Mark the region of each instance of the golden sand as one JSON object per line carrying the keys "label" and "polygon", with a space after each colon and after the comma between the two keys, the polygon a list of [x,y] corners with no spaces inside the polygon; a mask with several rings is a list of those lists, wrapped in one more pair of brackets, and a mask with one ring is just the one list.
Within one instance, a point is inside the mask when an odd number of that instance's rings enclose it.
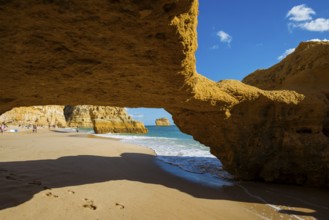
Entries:
{"label": "golden sand", "polygon": [[118,141],[101,138],[88,138],[88,136],[74,133],[60,133],[40,129],[36,135],[29,132],[7,133],[0,137],[0,219],[5,220],[74,219],[200,219],[324,219],[329,216],[328,190],[292,186],[272,185],[260,183],[241,183],[237,182],[231,186],[212,188],[193,183],[164,171],[154,163],[155,156],[152,150]]}

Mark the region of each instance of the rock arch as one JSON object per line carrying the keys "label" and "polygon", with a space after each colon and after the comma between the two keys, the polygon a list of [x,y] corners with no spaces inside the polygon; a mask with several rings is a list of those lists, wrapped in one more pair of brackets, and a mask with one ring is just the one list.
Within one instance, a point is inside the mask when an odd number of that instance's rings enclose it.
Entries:
{"label": "rock arch", "polygon": [[[196,31],[198,8],[198,0],[137,0],[106,0],[92,2],[85,0],[32,0],[26,1],[6,0],[0,2],[0,65],[1,88],[0,93],[0,113],[17,106],[44,105],[48,104],[73,105],[83,104],[106,105],[125,107],[163,107],[172,114],[175,122],[181,130],[192,135],[196,139],[211,147],[211,152],[221,160],[227,170],[242,179],[262,179],[270,181],[328,186],[329,180],[329,162],[328,137],[321,131],[328,131],[322,125],[327,123],[328,101],[320,95],[312,96],[313,92],[293,91],[267,91],[236,81],[223,81],[216,83],[196,73],[194,53],[197,47],[197,35]],[[295,130],[304,126],[311,129],[311,133],[299,133]],[[298,117],[306,112],[311,112],[309,117]],[[315,69],[314,64],[303,68]],[[313,110],[314,102],[318,108]]]}

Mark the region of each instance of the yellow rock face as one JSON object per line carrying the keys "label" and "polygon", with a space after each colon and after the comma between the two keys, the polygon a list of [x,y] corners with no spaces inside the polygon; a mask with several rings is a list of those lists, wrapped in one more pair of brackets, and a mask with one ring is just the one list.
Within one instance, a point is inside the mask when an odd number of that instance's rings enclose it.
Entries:
{"label": "yellow rock face", "polygon": [[111,120],[115,120],[128,121],[126,122],[132,121],[132,118],[130,117],[125,109],[120,107],[101,106],[85,105],[79,105],[77,106],[65,106],[64,111],[66,120],[69,127],[86,127],[91,128],[94,126],[93,121],[96,119]]}
{"label": "yellow rock face", "polygon": [[[1,3],[0,68],[1,85],[0,94],[0,113],[17,106],[45,105],[49,104],[70,105],[88,104],[106,106],[133,107],[162,107],[172,114],[175,123],[180,129],[211,148],[211,152],[221,160],[225,168],[239,179],[263,179],[268,181],[329,186],[328,121],[328,98],[323,93],[319,94],[317,88],[327,89],[328,69],[328,62],[324,62],[320,65],[314,58],[319,57],[324,60],[328,60],[328,45],[321,43],[304,43],[298,56],[290,55],[287,60],[292,59],[287,65],[277,66],[263,76],[255,74],[254,79],[260,82],[244,81],[251,84],[247,85],[238,81],[223,81],[216,83],[196,73],[195,62],[195,53],[197,46],[196,26],[197,22],[198,0],[181,0],[103,1],[72,0],[60,1],[44,1],[34,0],[28,1],[12,0]],[[295,91],[281,90],[272,91],[259,89],[251,85],[255,85],[267,90],[268,78],[271,82],[269,89],[290,89]],[[307,86],[308,82],[313,82],[314,77],[319,77],[312,86]],[[308,91],[300,89],[306,85]],[[308,168],[301,163],[307,161]],[[285,74],[292,76],[284,78]]]}
{"label": "yellow rock face", "polygon": [[94,120],[94,128],[95,132],[99,134],[108,133],[147,133],[148,131],[145,127],[143,123],[136,121],[132,121],[112,120],[107,120],[98,119]]}
{"label": "yellow rock face", "polygon": [[1,115],[0,116],[0,122],[3,122],[15,125],[21,125],[26,126],[30,124],[35,124],[39,126],[43,126],[48,127],[49,125],[54,126],[61,127],[65,127],[66,123],[63,110],[64,106],[57,106],[42,106],[22,107],[18,107],[11,110]]}
{"label": "yellow rock face", "polygon": [[64,110],[66,117],[68,126],[73,127],[93,127],[95,133],[147,133],[147,130],[142,122],[139,122],[132,119],[124,108],[116,107],[102,106],[82,105],[77,106],[65,106]]}
{"label": "yellow rock face", "polygon": [[5,122],[6,124],[19,125],[25,126],[31,124],[35,124],[39,126],[74,127],[79,127],[94,128],[96,133],[147,133],[147,129],[145,128],[143,123],[133,120],[124,108],[117,107],[85,105],[75,106],[58,106],[54,105],[52,106],[45,106],[17,107],[1,115],[0,116],[0,123]]}
{"label": "yellow rock face", "polygon": [[158,120],[157,118],[155,122],[156,126],[170,126],[170,123],[168,119],[166,118],[159,118]]}

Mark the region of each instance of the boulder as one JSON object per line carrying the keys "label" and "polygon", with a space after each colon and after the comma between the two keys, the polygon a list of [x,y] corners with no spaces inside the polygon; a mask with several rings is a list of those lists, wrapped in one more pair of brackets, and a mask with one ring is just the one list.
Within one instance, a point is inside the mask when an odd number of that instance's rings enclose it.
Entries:
{"label": "boulder", "polygon": [[166,118],[158,118],[160,119],[156,119],[155,122],[156,126],[170,126],[170,123],[168,119]]}

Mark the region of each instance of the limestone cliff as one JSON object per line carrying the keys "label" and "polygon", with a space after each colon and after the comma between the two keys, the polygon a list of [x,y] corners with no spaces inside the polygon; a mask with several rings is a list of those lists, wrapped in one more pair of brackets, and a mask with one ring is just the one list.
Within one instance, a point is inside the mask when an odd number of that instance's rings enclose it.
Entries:
{"label": "limestone cliff", "polygon": [[[264,154],[262,165],[263,167],[260,171],[259,176],[269,181],[285,182],[316,185],[323,186],[329,186],[329,73],[329,42],[304,42],[299,45],[294,52],[279,63],[268,69],[264,70],[259,70],[246,77],[242,82],[268,90],[294,90],[305,96],[304,100],[297,105],[288,106],[284,108],[272,104],[267,106],[267,108],[262,110],[261,114],[257,114],[257,120],[261,120],[261,115],[263,115],[262,123],[257,135],[258,141],[247,147],[250,152],[262,150]],[[254,121],[256,117],[255,113],[253,113]]]}
{"label": "limestone cliff", "polygon": [[73,127],[79,126],[80,127],[89,127],[89,128],[93,127],[93,120],[98,119],[103,119],[107,120],[118,119],[124,121],[130,121],[132,120],[124,108],[119,107],[101,106],[84,105],[72,106],[67,105],[64,109],[65,118],[66,118],[68,126]]}
{"label": "limestone cliff", "polygon": [[64,117],[63,110],[64,106],[49,105],[51,106],[43,106],[21,107],[17,107],[1,115],[0,116],[0,122],[4,122],[10,124],[17,125],[21,125],[36,124],[39,126],[44,126],[48,127],[48,125],[62,127],[66,127],[66,122]]}
{"label": "limestone cliff", "polygon": [[73,106],[61,106],[52,105],[48,106],[17,107],[1,115],[0,116],[0,123],[4,122],[8,124],[17,125],[37,124],[39,126],[43,126],[47,127],[50,125],[60,127],[81,127],[94,128],[96,133],[106,133],[110,132],[119,133],[146,133],[147,131],[143,123],[133,120],[128,114],[124,108],[117,107],[85,105]]}
{"label": "limestone cliff", "polygon": [[160,119],[156,119],[155,122],[156,126],[170,126],[170,123],[168,119],[166,118],[158,118]]}
{"label": "limestone cliff", "polygon": [[147,129],[145,128],[143,123],[133,120],[128,114],[125,108],[117,107],[102,106],[82,105],[76,106],[65,106],[64,111],[68,126],[73,127],[93,127],[96,133],[110,133],[108,132],[117,133],[147,133]]}
{"label": "limestone cliff", "polygon": [[146,133],[149,131],[145,128],[144,124],[138,121],[130,120],[128,121],[117,119],[106,120],[102,119],[95,119],[94,122],[94,129],[95,133],[101,134],[106,133]]}
{"label": "limestone cliff", "polygon": [[[1,44],[0,51],[0,114],[16,106],[23,106],[54,104],[65,105],[69,102],[73,105],[85,104],[126,107],[162,107],[171,113],[176,124],[180,129],[211,148],[211,152],[219,158],[226,169],[240,179],[263,179],[271,181],[329,186],[328,149],[328,99],[325,92],[319,92],[319,88],[325,91],[328,74],[328,62],[319,63],[315,58],[328,60],[328,45],[321,43],[302,43],[304,49],[289,56],[280,63],[290,62],[275,70],[281,74],[269,77],[283,76],[296,68],[295,76],[282,80],[283,88],[292,89],[296,91],[280,90],[272,91],[264,90],[236,81],[223,81],[216,83],[196,73],[195,54],[197,46],[196,30],[198,9],[198,0],[183,0],[99,1],[93,2],[85,0],[46,1],[34,0],[25,1],[11,0],[0,3]],[[309,80],[311,85],[316,75],[318,84],[308,86],[301,73],[313,76]],[[307,85],[307,91],[293,84]],[[277,85],[276,78],[273,85]]]}

